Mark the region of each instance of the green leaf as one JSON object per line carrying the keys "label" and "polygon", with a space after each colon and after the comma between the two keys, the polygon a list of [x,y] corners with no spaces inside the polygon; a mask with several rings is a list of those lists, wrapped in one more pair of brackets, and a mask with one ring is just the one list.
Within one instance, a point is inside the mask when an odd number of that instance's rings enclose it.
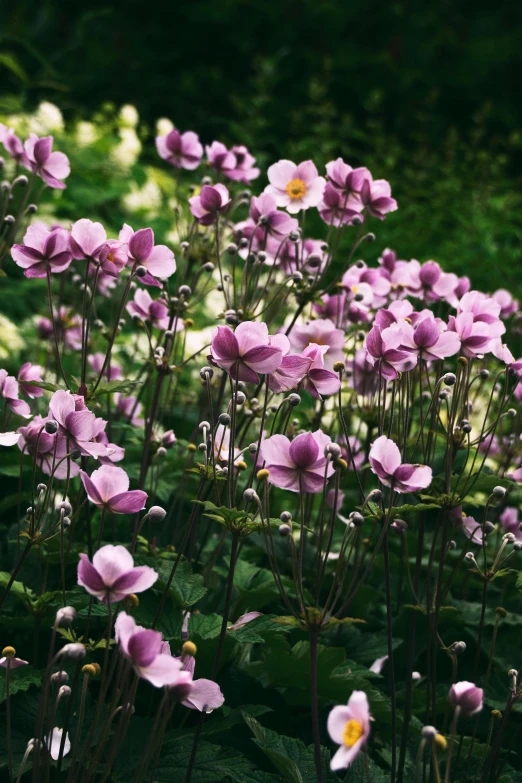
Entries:
{"label": "green leaf", "polygon": [[48,382],[42,381],[24,381],[24,384],[36,387],[47,391],[54,392],[61,389],[59,385]]}
{"label": "green leaf", "polygon": [[[42,672],[35,669],[30,665],[11,670],[10,677],[10,695],[12,696],[20,691],[27,691],[33,685],[39,687],[42,682]],[[2,668],[0,678],[0,703],[5,701],[6,697],[6,676],[5,669]]]}
{"label": "green leaf", "polygon": [[[169,593],[180,608],[187,608],[193,605],[198,601],[206,594],[207,590],[203,583],[203,577],[198,574],[193,574],[190,564],[184,560],[180,560],[169,589]],[[169,578],[173,565],[173,561],[165,560],[160,561],[159,566],[157,560],[152,561],[148,560],[147,564],[155,568],[159,572],[159,577],[155,587],[162,591],[165,587]]]}
{"label": "green leaf", "polygon": [[107,394],[118,393],[127,394],[133,391],[136,387],[142,383],[142,381],[135,381],[126,379],[128,380],[114,380],[100,383],[94,393],[88,394],[88,399],[92,399]]}
{"label": "green leaf", "polygon": [[[21,582],[15,580],[12,584],[10,588],[9,594],[14,596],[25,603],[31,602],[35,598],[35,594]],[[7,572],[0,572],[0,590],[4,590],[7,586],[11,578],[11,574]]]}

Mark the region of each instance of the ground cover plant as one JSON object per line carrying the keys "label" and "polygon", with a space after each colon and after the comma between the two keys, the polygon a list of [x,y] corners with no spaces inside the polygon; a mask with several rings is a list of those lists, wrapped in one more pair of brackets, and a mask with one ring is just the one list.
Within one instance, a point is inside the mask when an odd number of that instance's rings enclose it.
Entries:
{"label": "ground cover plant", "polygon": [[[400,224],[402,207],[379,172],[343,161],[275,160],[264,171],[244,144],[202,143],[196,133],[162,121],[155,141],[161,182],[127,193],[120,226],[96,221],[98,206],[60,221],[60,203],[75,205],[75,178],[82,176],[49,133],[24,131],[0,124],[4,179],[0,191],[0,260],[4,290],[30,302],[33,317],[24,324],[3,323],[1,470],[2,556],[0,611],[3,774],[9,781],[254,781],[515,781],[521,778],[518,661],[520,646],[519,506],[522,456],[519,404],[522,394],[518,301],[506,290],[476,291],[472,271],[462,276],[432,260],[402,260],[408,249],[381,247],[375,263],[365,263],[384,221]],[[104,143],[116,190],[125,188],[125,161],[140,149],[132,106],[122,112],[118,140],[94,140],[95,126],[79,127],[80,147]],[[147,208],[166,194],[171,224],[160,242],[147,221]]]}

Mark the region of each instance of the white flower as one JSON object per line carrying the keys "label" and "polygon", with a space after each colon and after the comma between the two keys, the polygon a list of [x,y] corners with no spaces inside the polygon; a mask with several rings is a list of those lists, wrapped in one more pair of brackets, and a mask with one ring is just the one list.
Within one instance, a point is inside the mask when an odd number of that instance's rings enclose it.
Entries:
{"label": "white flower", "polygon": [[79,146],[84,147],[91,145],[98,139],[98,132],[94,123],[85,121],[79,121],[76,126],[76,141]]}
{"label": "white flower", "polygon": [[[53,760],[57,760],[59,757],[60,747],[63,733],[63,729],[55,727],[53,730],[51,735],[47,735],[45,741]],[[71,749],[71,745],[68,734],[66,734],[63,752],[63,756],[67,755]]]}
{"label": "white flower", "polygon": [[165,136],[169,134],[175,127],[173,123],[167,118],[159,118],[156,123],[156,134],[159,136]]}
{"label": "white flower", "polygon": [[62,132],[64,129],[64,122],[62,114],[59,108],[52,103],[43,100],[39,105],[34,118],[35,132],[42,134],[53,132]]}
{"label": "white flower", "polygon": [[149,216],[155,216],[161,206],[162,200],[161,191],[157,183],[152,180],[148,180],[141,189],[135,183],[131,183],[130,192],[124,195],[122,199],[123,205],[131,212],[142,212]]}
{"label": "white flower", "polygon": [[128,104],[121,107],[119,118],[123,125],[131,128],[135,127],[138,123],[139,119],[139,115],[137,109],[132,105]]}

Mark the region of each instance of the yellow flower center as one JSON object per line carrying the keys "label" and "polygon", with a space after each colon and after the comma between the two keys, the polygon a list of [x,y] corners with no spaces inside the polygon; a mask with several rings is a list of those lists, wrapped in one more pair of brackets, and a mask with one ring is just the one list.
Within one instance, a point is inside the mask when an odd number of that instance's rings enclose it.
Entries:
{"label": "yellow flower center", "polygon": [[352,285],[351,289],[353,293],[357,293],[358,291],[358,286],[356,285]]}
{"label": "yellow flower center", "polygon": [[290,180],[286,186],[286,191],[288,195],[291,199],[298,199],[302,198],[305,194],[307,190],[306,183],[302,180],[297,178]]}
{"label": "yellow flower center", "polygon": [[112,253],[113,252],[109,252],[107,256],[107,260],[111,262],[112,263],[114,263],[114,257]]}
{"label": "yellow flower center", "polygon": [[346,723],[345,728],[343,734],[343,744],[349,748],[353,746],[362,736],[364,732],[363,726],[358,720],[351,719]]}

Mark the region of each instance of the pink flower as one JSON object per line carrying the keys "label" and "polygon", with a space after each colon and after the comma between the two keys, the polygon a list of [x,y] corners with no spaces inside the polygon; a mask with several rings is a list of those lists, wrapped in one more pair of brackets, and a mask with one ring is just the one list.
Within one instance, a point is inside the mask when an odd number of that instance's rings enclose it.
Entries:
{"label": "pink flower", "polygon": [[32,399],[43,395],[43,389],[32,385],[26,382],[32,381],[37,382],[42,381],[43,368],[38,365],[33,365],[29,362],[25,362],[21,367],[18,373],[19,388],[22,393]]}
{"label": "pink flower", "polygon": [[123,655],[130,660],[136,673],[139,677],[148,680],[154,687],[174,686],[181,683],[189,682],[191,678],[189,672],[183,672],[181,662],[169,654],[161,654],[162,642],[162,636],[159,632],[138,627],[133,618],[124,612],[120,612],[115,624],[115,636]]}
{"label": "pink flower", "polygon": [[125,396],[118,392],[114,394],[114,399],[115,409],[118,416],[129,421],[133,426],[140,427],[144,426],[144,419],[139,417],[142,409],[142,405],[134,396]]}
{"label": "pink flower", "polygon": [[176,264],[173,252],[164,245],[154,245],[154,231],[150,228],[145,228],[134,232],[130,226],[125,224],[119,235],[120,242],[127,244],[129,261],[135,266],[143,266],[150,274],[139,279],[142,283],[150,285],[158,285],[156,278],[169,278],[176,270]]}
{"label": "pink flower", "polygon": [[[55,326],[58,335],[59,341],[63,341],[65,346],[74,350],[79,350],[82,345],[82,336],[81,329],[82,321],[80,315],[74,314],[66,306],[61,306],[55,314]],[[53,324],[48,318],[41,318],[37,325],[38,335],[43,340],[47,340],[52,339],[53,333]]]}
{"label": "pink flower", "polygon": [[432,480],[432,469],[428,466],[413,464],[402,464],[399,448],[392,440],[383,435],[375,440],[370,450],[369,459],[372,472],[377,475],[381,483],[399,493],[414,492],[428,487]]}
{"label": "pink flower", "polygon": [[376,324],[367,335],[366,342],[367,359],[386,380],[396,380],[399,376],[399,372],[411,371],[418,361],[414,353],[398,348],[402,343],[402,330],[399,325],[394,325],[382,330]]}
{"label": "pink flower", "polygon": [[182,168],[188,170],[195,170],[199,165],[203,155],[203,148],[196,133],[189,131],[181,133],[174,128],[170,133],[164,136],[158,136],[156,139],[156,147],[160,157],[176,168]]}
{"label": "pink flower", "polygon": [[176,437],[173,430],[171,429],[166,431],[161,438],[161,444],[163,447],[168,449],[173,447],[176,442]]}
{"label": "pink flower", "polygon": [[368,169],[363,167],[354,169],[344,162],[342,158],[339,158],[326,164],[327,179],[335,189],[345,197],[347,197],[355,204],[360,201],[358,197],[362,189],[365,180],[371,180],[371,175]]}
{"label": "pink flower", "polygon": [[29,161],[25,152],[23,143],[16,135],[13,130],[0,123],[0,140],[11,157],[16,163],[25,167],[26,168],[30,168]]}
{"label": "pink flower", "polygon": [[298,165],[288,160],[281,160],[268,168],[268,177],[270,184],[265,188],[265,192],[275,196],[277,206],[284,207],[292,214],[318,205],[322,198],[325,185],[325,179],[319,176],[316,166],[310,160],[303,162]]}
{"label": "pink flower", "polygon": [[517,507],[506,507],[500,516],[500,522],[505,532],[513,533],[518,541],[522,541],[522,532],[520,529],[521,520],[519,518],[519,512]]}
{"label": "pink flower", "polygon": [[97,258],[100,251],[107,241],[107,237],[105,229],[100,222],[92,222],[94,221],[84,218],[77,221],[71,226],[70,243],[71,251],[75,259],[80,260]]}
{"label": "pink flower", "polygon": [[101,456],[107,456],[107,448],[102,444],[94,442],[98,435],[105,429],[106,423],[103,419],[97,417],[90,411],[85,408],[83,398],[75,398],[70,391],[59,390],[54,393],[49,403],[49,415],[60,425],[60,431],[68,441],[69,450],[78,448],[83,455],[96,457]]}
{"label": "pink flower", "polygon": [[363,746],[367,742],[370,732],[370,716],[368,700],[365,692],[356,690],[351,693],[347,706],[337,706],[332,709],[328,717],[327,727],[331,740],[340,746],[331,761],[331,769],[335,771],[349,767]]}
{"label": "pink flower", "polygon": [[363,207],[360,201],[351,200],[349,207],[347,198],[328,182],[325,187],[322,199],[317,208],[321,217],[326,224],[338,227],[351,223],[354,218],[358,218],[360,223],[364,219],[360,213]]}
{"label": "pink flower", "polygon": [[53,273],[59,273],[68,268],[72,260],[72,256],[69,247],[69,234],[65,229],[57,228],[50,230],[44,223],[36,223],[28,227],[23,240],[23,244],[15,244],[11,249],[12,258],[18,266],[24,269],[24,275],[29,278],[45,278],[48,270]]}
{"label": "pink flower", "polygon": [[455,316],[450,316],[448,323],[448,332],[455,332],[458,336],[461,342],[461,352],[464,356],[472,358],[488,352],[491,338],[490,327],[487,323],[479,321],[475,322],[471,312],[463,312]]}
{"label": "pink flower", "polygon": [[270,374],[268,384],[271,391],[278,393],[296,388],[301,380],[303,379],[312,362],[312,359],[298,354],[290,354],[290,342],[287,336],[280,333],[269,337],[270,345],[280,348],[283,355],[281,363],[277,369]]}
{"label": "pink flower", "polygon": [[[169,323],[169,313],[167,305],[163,302],[159,300],[153,300],[147,290],[137,288],[135,292],[134,297],[134,301],[128,303],[126,308],[131,316],[135,316],[144,321],[149,321],[152,326],[164,330],[168,329]],[[181,319],[177,319],[182,329],[182,324]]]}
{"label": "pink flower", "polygon": [[73,477],[79,474],[79,466],[70,460],[62,460],[68,452],[66,439],[61,432],[50,434],[45,431],[44,426],[49,419],[36,416],[28,425],[19,428],[18,448],[25,453],[29,453],[35,462],[46,475],[52,475],[59,480],[68,477]]}
{"label": "pink flower", "polygon": [[28,661],[15,657],[15,655],[8,656],[4,656],[0,658],[0,667],[7,669],[7,668],[14,669],[26,665],[28,665]]}
{"label": "pink flower", "polygon": [[490,338],[496,338],[505,333],[506,327],[499,318],[501,307],[500,303],[493,298],[481,293],[477,291],[469,291],[460,300],[458,306],[458,314],[464,313],[468,313],[472,314],[474,322],[484,323],[488,325]]}
{"label": "pink flower", "polygon": [[383,221],[386,214],[393,211],[397,210],[398,206],[396,200],[391,197],[391,189],[389,183],[385,180],[374,180],[370,177],[365,179],[361,191],[360,195],[363,206],[368,210],[369,214]]}
{"label": "pink flower", "polygon": [[[105,361],[105,355],[100,352],[88,356],[88,362],[93,371],[98,375],[101,371]],[[111,361],[106,368],[104,376],[108,380],[117,380],[123,378],[121,366]]]}
{"label": "pink flower", "polygon": [[307,390],[311,395],[318,399],[337,393],[341,387],[341,383],[338,375],[332,371],[325,369],[324,364],[324,355],[328,350],[328,346],[322,346],[311,343],[303,350],[303,357],[311,359],[311,364],[306,373],[302,382],[303,388]]}
{"label": "pink flower", "polygon": [[484,543],[484,539],[481,524],[476,521],[473,517],[466,516],[462,510],[462,506],[458,506],[450,511],[450,518],[455,521],[456,524],[470,541],[475,544],[481,545]]}
{"label": "pink flower", "polygon": [[212,144],[205,147],[205,152],[210,166],[216,171],[230,177],[230,173],[236,169],[237,165],[237,159],[234,153],[228,150],[224,144],[215,140]]}
{"label": "pink flower", "polygon": [[282,360],[282,353],[281,349],[271,345],[266,324],[247,321],[237,325],[235,332],[228,326],[218,326],[213,337],[211,347],[211,357],[215,364],[229,373],[232,378],[247,382],[259,383],[259,373],[268,374],[278,369]]}
{"label": "pink flower", "polygon": [[219,214],[227,208],[231,200],[227,189],[223,184],[212,185],[204,185],[201,189],[200,194],[194,196],[189,199],[190,211],[199,224],[207,226],[213,224],[218,220]]}
{"label": "pink flower", "polygon": [[129,478],[124,469],[111,465],[104,465],[92,473],[90,478],[83,470],[79,472],[89,500],[96,506],[117,514],[124,514],[135,513],[145,508],[147,493],[141,490],[129,491]]}
{"label": "pink flower", "polygon": [[86,589],[88,593],[94,596],[104,603],[113,603],[123,600],[130,594],[142,592],[152,586],[158,578],[158,574],[151,568],[147,566],[134,567],[134,561],[132,555],[122,546],[107,545],[102,547],[94,554],[92,564],[86,554],[79,554],[80,560],[78,567],[78,584]]}
{"label": "pink flower", "polygon": [[428,315],[413,326],[405,322],[402,325],[402,347],[417,353],[426,361],[446,358],[459,352],[461,343],[458,334],[452,331],[441,331],[431,311]]}
{"label": "pink flower", "polygon": [[344,352],[345,338],[344,331],[335,327],[335,324],[330,319],[317,319],[307,324],[294,326],[290,334],[290,340],[292,347],[301,352],[310,344],[328,347],[325,357],[325,365],[331,369],[336,361],[344,361]]}
{"label": "pink flower", "polygon": [[316,493],[322,491],[326,479],[333,474],[334,468],[330,461],[327,466],[323,448],[331,441],[320,429],[312,433],[301,433],[292,442],[284,435],[275,435],[264,440],[261,445],[261,454],[269,473],[269,482],[275,486],[295,492],[305,492]]}
{"label": "pink flower", "polygon": [[31,411],[27,402],[18,399],[19,393],[19,386],[18,382],[14,376],[8,376],[6,369],[0,369],[0,393],[5,400],[7,405],[11,411],[17,415],[27,418],[31,416]]}
{"label": "pink flower", "polygon": [[35,134],[31,134],[24,144],[24,148],[27,159],[27,167],[38,174],[49,187],[56,189],[65,189],[65,184],[61,181],[69,176],[70,172],[70,166],[68,158],[63,152],[52,152],[53,140],[52,136],[38,138]]}
{"label": "pink flower", "polygon": [[500,317],[504,319],[508,318],[519,310],[519,301],[513,298],[510,292],[504,289],[499,289],[491,296],[500,306]]}
{"label": "pink flower", "polygon": [[243,627],[250,622],[259,617],[263,616],[262,612],[255,611],[251,611],[242,615],[232,624],[228,626],[227,631],[234,631],[238,630]]}
{"label": "pink flower", "polygon": [[[194,679],[195,667],[195,657],[188,655],[174,659],[180,661],[182,668],[182,672],[190,675],[190,679],[188,678],[173,686],[169,686],[169,691],[174,698],[185,706],[190,709],[195,709],[208,714],[222,706],[225,700],[218,684],[211,680],[205,679]],[[171,654],[169,642],[163,642],[161,650],[162,654]]]}
{"label": "pink flower", "polygon": [[234,145],[231,150],[236,160],[236,164],[234,168],[226,171],[226,176],[233,180],[241,182],[247,185],[253,180],[257,178],[260,173],[260,169],[255,166],[256,160],[244,145]]}
{"label": "pink flower", "polygon": [[252,197],[249,216],[257,227],[257,233],[262,239],[267,234],[281,240],[292,231],[296,231],[298,227],[298,223],[296,219],[292,218],[285,212],[279,211],[276,205],[276,201],[274,197],[268,193],[263,193],[258,197]]}
{"label": "pink flower", "polygon": [[450,689],[448,696],[450,703],[453,708],[459,707],[462,712],[468,716],[474,715],[482,710],[484,693],[483,689],[478,687],[469,681],[461,681],[453,684]]}

